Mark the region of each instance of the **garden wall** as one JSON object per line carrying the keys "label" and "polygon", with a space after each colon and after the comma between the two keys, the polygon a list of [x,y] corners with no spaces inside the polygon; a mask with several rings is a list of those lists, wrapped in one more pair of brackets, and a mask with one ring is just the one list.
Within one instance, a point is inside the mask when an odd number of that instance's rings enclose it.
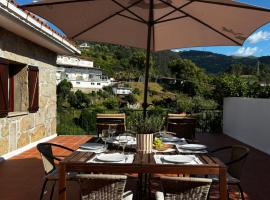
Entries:
{"label": "garden wall", "polygon": [[223,132],[231,137],[236,139],[266,153],[270,154],[270,103],[270,99],[244,98],[233,97],[224,99],[223,122]]}

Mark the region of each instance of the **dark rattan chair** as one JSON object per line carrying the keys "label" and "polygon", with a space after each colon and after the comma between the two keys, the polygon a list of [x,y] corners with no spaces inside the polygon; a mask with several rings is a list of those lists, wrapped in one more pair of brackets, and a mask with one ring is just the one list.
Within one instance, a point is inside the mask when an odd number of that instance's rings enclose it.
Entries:
{"label": "dark rattan chair", "polygon": [[[245,200],[244,199],[244,196],[242,188],[240,184],[240,179],[243,167],[247,157],[249,153],[249,148],[239,145],[234,145],[232,146],[228,146],[220,148],[217,149],[212,151],[211,153],[215,153],[227,150],[231,151],[230,152],[230,157],[229,161],[224,164],[226,164],[228,168],[227,181],[228,185],[236,185],[239,189],[241,197],[241,199]],[[213,182],[218,182],[219,180],[217,176],[211,176],[211,177],[213,180]]]}
{"label": "dark rattan chair", "polygon": [[130,191],[124,192],[127,179],[127,176],[123,175],[118,175],[96,174],[86,175],[82,174],[78,174],[76,177],[80,186],[81,199],[84,200],[132,200],[133,196],[132,192]]}
{"label": "dark rattan chair", "polygon": [[196,123],[196,119],[192,118],[178,118],[180,119],[176,119],[170,120],[168,118],[168,123],[167,127],[168,131],[176,133],[176,136],[182,138],[182,137],[190,140],[194,140],[195,138]]}
{"label": "dark rattan chair", "polygon": [[155,196],[157,200],[185,200],[189,199],[196,200],[206,200],[208,196],[209,191],[212,181],[211,179],[202,178],[184,177],[170,177],[164,176],[166,177],[160,177],[161,187],[161,191],[157,191]]}
{"label": "dark rattan chair", "polygon": [[[45,189],[48,182],[48,181],[52,181],[53,183],[50,195],[50,199],[52,199],[55,185],[58,179],[58,174],[56,166],[56,161],[60,161],[62,160],[61,158],[54,155],[53,152],[53,148],[56,148],[66,150],[70,152],[71,152],[75,151],[67,147],[61,145],[50,143],[41,143],[37,145],[38,152],[39,151],[40,152],[43,163],[45,174],[45,179],[42,188],[40,196],[40,200],[42,200],[44,195]],[[71,174],[69,174],[67,179],[71,179],[73,175]]]}

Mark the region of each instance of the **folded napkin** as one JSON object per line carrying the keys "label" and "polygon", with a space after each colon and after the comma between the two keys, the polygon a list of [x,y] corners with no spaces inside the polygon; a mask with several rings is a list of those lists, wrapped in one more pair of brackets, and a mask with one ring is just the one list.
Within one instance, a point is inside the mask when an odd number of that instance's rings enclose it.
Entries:
{"label": "folded napkin", "polygon": [[[129,163],[133,163],[134,158],[134,154],[125,154],[125,159],[119,162],[104,162],[97,159],[97,155],[94,156],[94,157],[87,161],[87,163],[124,163],[122,164]],[[120,153],[115,153],[118,154]]]}
{"label": "folded napkin", "polygon": [[154,155],[155,162],[158,164],[171,164],[176,165],[174,164],[189,165],[194,165],[203,164],[199,158],[197,156],[193,155],[187,155],[194,158],[191,162],[187,163],[174,163],[166,161],[162,158],[165,156],[176,156],[174,155]]}

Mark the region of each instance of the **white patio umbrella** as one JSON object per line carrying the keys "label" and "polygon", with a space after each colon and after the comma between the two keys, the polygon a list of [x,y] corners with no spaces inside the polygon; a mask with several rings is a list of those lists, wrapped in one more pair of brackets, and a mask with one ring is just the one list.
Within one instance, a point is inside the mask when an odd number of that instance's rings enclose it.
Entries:
{"label": "white patio umbrella", "polygon": [[58,27],[71,39],[85,41],[92,41],[116,44],[147,49],[146,60],[144,94],[144,99],[143,108],[145,117],[147,106],[147,94],[149,70],[149,64],[150,52],[176,48],[203,46],[239,46],[257,29],[270,21],[270,10],[241,3],[229,0],[44,0],[32,4],[20,6],[38,15],[52,23]]}

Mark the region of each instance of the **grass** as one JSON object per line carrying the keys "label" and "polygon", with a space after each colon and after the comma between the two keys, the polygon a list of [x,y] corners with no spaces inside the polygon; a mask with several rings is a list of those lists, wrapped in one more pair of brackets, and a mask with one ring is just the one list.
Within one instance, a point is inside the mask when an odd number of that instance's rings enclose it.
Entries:
{"label": "grass", "polygon": [[62,111],[59,111],[58,109],[57,114],[58,121],[57,128],[57,133],[60,135],[79,135],[86,134],[86,131],[76,124],[76,119],[79,119],[81,111],[81,110],[70,109],[66,109]]}
{"label": "grass", "polygon": [[[150,82],[148,88],[148,102],[152,103],[153,100],[159,100],[167,98],[175,98],[176,95],[174,93],[166,91],[160,84],[154,82]],[[140,92],[140,94],[136,94],[135,96],[137,99],[139,103],[141,103],[143,102],[144,88],[144,83],[140,82],[129,82],[128,85],[133,89],[137,88]]]}

